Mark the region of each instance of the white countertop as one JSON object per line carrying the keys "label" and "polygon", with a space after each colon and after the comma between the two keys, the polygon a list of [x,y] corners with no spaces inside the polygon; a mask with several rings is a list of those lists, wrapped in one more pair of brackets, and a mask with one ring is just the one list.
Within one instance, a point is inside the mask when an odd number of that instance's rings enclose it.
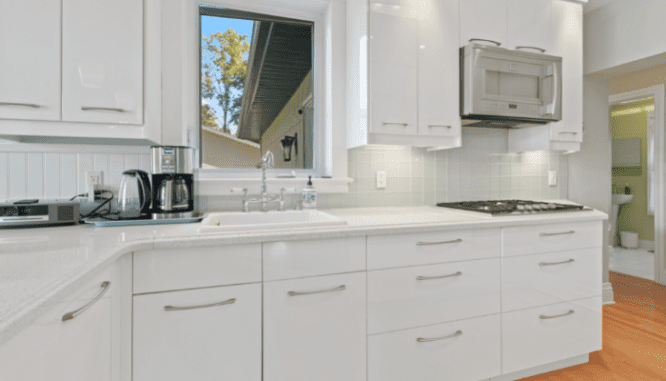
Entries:
{"label": "white countertop", "polygon": [[472,212],[463,212],[429,206],[419,207],[404,207],[329,209],[325,212],[347,221],[348,225],[316,229],[297,229],[254,232],[243,232],[202,234],[198,232],[199,224],[166,225],[99,228],[86,225],[63,227],[0,230],[0,345],[7,340],[74,290],[92,278],[121,256],[133,251],[262,242],[408,233],[544,224],[608,219],[607,214],[598,211],[564,212],[534,215],[493,217]]}

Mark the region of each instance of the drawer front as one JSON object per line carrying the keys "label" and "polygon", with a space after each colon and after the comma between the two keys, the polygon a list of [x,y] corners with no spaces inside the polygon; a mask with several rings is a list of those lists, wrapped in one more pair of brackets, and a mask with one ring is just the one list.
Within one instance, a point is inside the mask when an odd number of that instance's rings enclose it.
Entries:
{"label": "drawer front", "polygon": [[[496,313],[500,313],[500,259],[486,259],[488,260],[470,261],[376,271],[368,272],[368,333],[374,334],[447,322]],[[436,279],[443,276],[449,277]]]}
{"label": "drawer front", "polygon": [[[133,361],[133,381],[170,380],[237,380],[260,381],[262,349],[261,337],[262,315],[262,284],[231,286],[134,296]],[[164,306],[181,307],[204,307],[167,311]],[[222,304],[233,299],[233,303]]]}
{"label": "drawer front", "polygon": [[500,229],[487,230],[451,231],[436,233],[382,236],[369,236],[367,244],[368,256],[368,270],[441,263],[496,257],[500,257]]}
{"label": "drawer front", "polygon": [[133,256],[134,278],[134,294],[217,286],[257,282],[261,282],[261,244],[251,244],[249,245],[232,245],[228,246],[137,252]]}
{"label": "drawer front", "polygon": [[[433,381],[475,381],[500,375],[501,366],[500,314],[396,332],[369,336],[368,341],[368,381],[402,381],[406,380]],[[419,343],[419,339],[445,338],[441,340]]]}
{"label": "drawer front", "polygon": [[502,312],[542,306],[602,295],[602,248],[594,248],[580,250],[512,257],[502,259]]}
{"label": "drawer front", "polygon": [[[503,370],[503,374],[506,374],[592,352],[602,349],[602,310],[601,297],[594,297],[576,301],[502,314]],[[569,315],[545,319],[539,317],[550,317],[567,314]]]}
{"label": "drawer front", "polygon": [[263,244],[263,262],[264,280],[268,281],[358,271],[364,271],[366,267],[365,252],[366,237],[355,237],[357,238],[275,242]]}
{"label": "drawer front", "polygon": [[561,251],[598,247],[602,247],[603,234],[601,221],[584,222],[530,226],[511,227],[502,229],[502,257],[511,256]]}

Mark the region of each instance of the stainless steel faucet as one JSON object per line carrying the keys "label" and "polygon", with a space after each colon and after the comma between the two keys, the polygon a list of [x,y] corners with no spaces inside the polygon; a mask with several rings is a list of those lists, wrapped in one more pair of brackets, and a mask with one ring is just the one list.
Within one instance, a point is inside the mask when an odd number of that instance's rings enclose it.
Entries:
{"label": "stainless steel faucet", "polygon": [[295,191],[295,188],[282,188],[279,197],[268,194],[266,183],[266,169],[274,167],[274,157],[272,152],[269,149],[260,160],[256,167],[262,169],[262,181],[260,199],[254,198],[248,199],[248,188],[236,188],[232,189],[232,192],[244,192],[243,203],[243,212],[249,212],[249,205],[255,203],[261,203],[261,212],[268,212],[268,204],[277,204],[278,206],[277,210],[281,211],[285,211],[284,200],[284,191]]}

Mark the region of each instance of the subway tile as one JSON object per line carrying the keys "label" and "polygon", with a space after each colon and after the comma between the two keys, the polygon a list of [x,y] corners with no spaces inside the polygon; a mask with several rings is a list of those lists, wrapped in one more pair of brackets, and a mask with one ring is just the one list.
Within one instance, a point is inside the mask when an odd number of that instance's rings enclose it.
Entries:
{"label": "subway tile", "polygon": [[2,152],[0,152],[0,181],[0,197],[0,201],[4,201],[8,198],[10,181],[9,183],[9,154]]}
{"label": "subway tile", "polygon": [[79,154],[78,157],[78,194],[86,193],[86,172],[94,170],[94,159],[93,154]]}
{"label": "subway tile", "polygon": [[109,185],[109,155],[105,154],[94,154],[93,165],[93,169],[97,172],[101,172],[101,185],[104,186]]}
{"label": "subway tile", "polygon": [[43,176],[44,172],[44,157],[42,153],[29,153],[27,156],[27,182],[26,197],[33,198],[42,198],[44,191],[44,180]]}
{"label": "subway tile", "polygon": [[44,197],[49,198],[57,198],[62,196],[60,187],[61,175],[61,168],[60,164],[62,155],[54,153],[46,153],[44,156],[44,169],[43,173],[44,189]]}
{"label": "subway tile", "polygon": [[27,167],[26,162],[26,153],[9,153],[9,192],[8,199],[15,199],[24,198],[26,194],[26,171]]}
{"label": "subway tile", "polygon": [[125,159],[124,155],[118,154],[109,155],[109,172],[106,176],[105,181],[105,185],[109,186],[113,189],[118,189],[122,178],[122,174],[125,169]]}
{"label": "subway tile", "polygon": [[65,198],[71,198],[78,194],[78,183],[79,185],[77,154],[61,154],[61,166],[62,170],[60,178],[61,178],[61,196]]}

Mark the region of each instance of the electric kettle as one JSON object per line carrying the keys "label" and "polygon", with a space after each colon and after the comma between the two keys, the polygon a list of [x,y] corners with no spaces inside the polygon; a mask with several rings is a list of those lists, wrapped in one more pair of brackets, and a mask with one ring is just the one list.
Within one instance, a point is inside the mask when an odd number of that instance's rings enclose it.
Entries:
{"label": "electric kettle", "polygon": [[150,212],[152,192],[151,191],[149,175],[145,172],[140,170],[128,170],[123,173],[118,193],[117,202],[119,218],[138,218]]}

